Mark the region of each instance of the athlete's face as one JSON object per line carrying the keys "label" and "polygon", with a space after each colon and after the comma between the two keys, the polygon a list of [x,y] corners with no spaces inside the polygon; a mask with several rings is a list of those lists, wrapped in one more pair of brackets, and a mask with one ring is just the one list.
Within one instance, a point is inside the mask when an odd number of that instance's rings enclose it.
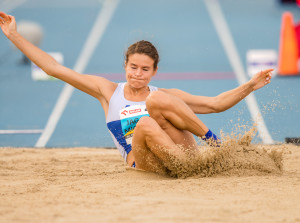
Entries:
{"label": "athlete's face", "polygon": [[154,60],[148,56],[147,55],[135,53],[136,54],[133,54],[128,57],[128,61],[125,65],[126,77],[128,83],[131,87],[139,89],[145,87],[147,87],[152,77],[156,74],[157,70],[156,68],[154,71]]}

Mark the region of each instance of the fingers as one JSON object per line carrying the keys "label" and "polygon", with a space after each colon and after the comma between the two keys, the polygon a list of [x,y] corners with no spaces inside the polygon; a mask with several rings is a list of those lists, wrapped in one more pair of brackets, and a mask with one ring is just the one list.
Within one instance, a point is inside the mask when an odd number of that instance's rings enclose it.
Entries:
{"label": "fingers", "polygon": [[4,22],[8,22],[12,21],[13,18],[14,20],[14,17],[10,15],[5,14],[4,12],[0,12],[0,18],[2,21],[2,22],[6,23]]}
{"label": "fingers", "polygon": [[6,22],[10,23],[11,19],[12,16],[10,16],[4,13],[5,12],[0,12],[0,24],[1,26],[5,24]]}
{"label": "fingers", "polygon": [[0,16],[3,22],[4,21],[5,22],[7,20],[9,20],[9,16],[3,12],[0,12]]}
{"label": "fingers", "polygon": [[273,67],[272,69],[267,69],[260,72],[261,77],[262,76],[265,76],[266,78],[266,80],[268,80],[272,78],[272,71],[274,71]]}
{"label": "fingers", "polygon": [[272,80],[267,80],[266,82],[265,80],[265,85],[269,84],[271,81]]}
{"label": "fingers", "polygon": [[271,69],[262,70],[259,72],[258,73],[262,75],[264,74],[268,74],[272,72],[273,71],[275,70],[273,68],[269,68]]}
{"label": "fingers", "polygon": [[272,68],[268,69],[267,69],[262,72],[267,72],[267,73],[275,70]]}
{"label": "fingers", "polygon": [[[1,14],[0,15],[0,25],[4,24],[5,22],[5,21]],[[0,13],[1,13],[1,12],[0,11]]]}
{"label": "fingers", "polygon": [[273,71],[275,70],[272,68],[264,70],[261,72],[267,74],[272,72]]}
{"label": "fingers", "polygon": [[[271,81],[272,75],[271,71],[270,71],[266,73],[265,85],[269,84]],[[272,70],[273,70],[273,69],[272,68]]]}
{"label": "fingers", "polygon": [[272,78],[272,73],[270,72],[268,73],[266,73],[266,80],[268,80]]}
{"label": "fingers", "polygon": [[8,22],[14,21],[15,20],[14,16],[8,15]]}

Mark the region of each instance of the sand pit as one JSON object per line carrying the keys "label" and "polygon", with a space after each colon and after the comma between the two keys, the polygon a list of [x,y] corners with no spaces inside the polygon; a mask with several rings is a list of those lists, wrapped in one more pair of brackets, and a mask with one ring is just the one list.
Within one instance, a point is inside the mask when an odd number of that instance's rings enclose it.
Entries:
{"label": "sand pit", "polygon": [[[261,146],[256,145],[251,147],[247,146],[239,148],[229,156],[227,152],[215,155],[205,152],[206,161],[202,161],[196,175],[182,178],[175,178],[163,176],[127,168],[117,150],[93,148],[47,149],[15,148],[0,148],[0,222],[147,222],[300,222],[300,147],[295,145]],[[279,154],[272,154],[272,150],[279,147],[283,152]],[[268,154],[269,158],[262,158],[263,154]],[[202,151],[208,150],[205,146]],[[256,152],[260,150],[269,152]],[[236,156],[239,152],[243,155]]]}

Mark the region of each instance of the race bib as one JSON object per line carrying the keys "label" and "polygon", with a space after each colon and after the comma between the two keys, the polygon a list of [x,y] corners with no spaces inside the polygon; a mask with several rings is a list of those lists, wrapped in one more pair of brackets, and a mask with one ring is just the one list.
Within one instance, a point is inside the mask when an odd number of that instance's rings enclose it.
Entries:
{"label": "race bib", "polygon": [[120,118],[122,130],[124,136],[127,144],[131,144],[134,130],[135,127],[140,118],[144,116],[149,116],[148,112],[147,111],[146,105],[133,105],[135,106],[130,106],[120,110]]}

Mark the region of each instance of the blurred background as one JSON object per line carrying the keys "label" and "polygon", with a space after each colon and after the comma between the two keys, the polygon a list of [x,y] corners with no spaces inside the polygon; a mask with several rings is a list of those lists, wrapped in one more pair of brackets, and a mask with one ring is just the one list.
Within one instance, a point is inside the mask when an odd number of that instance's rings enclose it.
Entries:
{"label": "blurred background", "polygon": [[[158,74],[151,84],[163,88],[178,88],[194,94],[209,96],[214,96],[238,86],[242,81],[250,78],[249,68],[258,69],[265,65],[277,68],[280,57],[282,18],[284,12],[290,12],[295,26],[300,23],[300,9],[296,1],[285,2],[274,0],[224,0],[220,1],[212,0],[154,0],[150,1],[138,0],[42,0],[0,0],[0,10],[15,16],[23,35],[34,36],[33,41],[47,52],[56,53],[57,59],[66,66],[83,73],[104,76],[113,81],[120,82],[125,80],[124,65],[124,53],[129,45],[141,39],[151,41],[157,48],[161,57]],[[1,31],[0,41],[0,146],[23,147],[43,146],[48,147],[72,147],[76,146],[101,147],[113,147],[114,145],[106,127],[104,113],[99,102],[95,99],[77,90],[65,90],[65,83],[58,80],[45,80],[39,70],[26,60],[21,52],[13,48]],[[253,94],[257,103],[254,117],[245,101],[220,114],[199,115],[200,119],[211,129],[217,133],[231,134],[244,125],[251,129],[258,110],[268,132],[262,132],[255,137],[254,143],[283,143],[286,137],[300,137],[300,74],[277,74],[273,79],[271,84]],[[63,100],[64,104],[56,114],[57,102]],[[70,99],[64,99],[65,92],[69,92]],[[255,53],[249,58],[249,52]]]}

